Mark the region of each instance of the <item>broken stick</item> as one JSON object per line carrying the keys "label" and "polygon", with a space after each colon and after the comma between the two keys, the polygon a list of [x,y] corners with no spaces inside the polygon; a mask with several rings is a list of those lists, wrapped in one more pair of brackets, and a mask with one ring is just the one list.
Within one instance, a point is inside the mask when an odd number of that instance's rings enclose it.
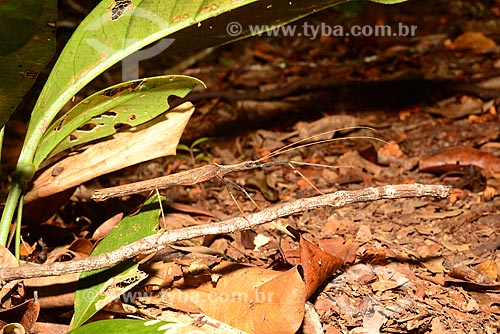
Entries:
{"label": "broken stick", "polygon": [[249,214],[245,217],[236,217],[221,222],[192,226],[165,232],[147,237],[130,244],[121,247],[113,251],[81,260],[54,263],[43,265],[23,265],[19,267],[8,267],[0,268],[0,280],[7,281],[37,277],[55,276],[94,270],[109,267],[136,256],[151,254],[177,241],[190,239],[202,236],[229,233],[241,230],[249,229],[257,225],[270,222],[280,217],[284,217],[311,209],[322,207],[340,208],[353,203],[372,201],[383,199],[391,199],[428,196],[442,198],[446,198],[451,191],[451,187],[442,185],[402,184],[368,188],[350,191],[343,191],[312,197],[299,199],[286,203],[275,205],[253,214]]}

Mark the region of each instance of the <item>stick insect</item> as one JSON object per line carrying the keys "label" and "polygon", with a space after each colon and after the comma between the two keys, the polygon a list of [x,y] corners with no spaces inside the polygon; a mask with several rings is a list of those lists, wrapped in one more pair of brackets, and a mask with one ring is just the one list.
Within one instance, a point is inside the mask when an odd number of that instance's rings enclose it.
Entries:
{"label": "stick insect", "polygon": [[[98,190],[94,192],[91,198],[96,201],[103,201],[107,199],[117,197],[160,190],[166,189],[175,186],[188,186],[197,184],[211,180],[215,178],[223,179],[227,174],[235,172],[256,169],[266,168],[274,166],[289,166],[297,173],[297,166],[305,165],[332,168],[351,167],[353,166],[333,166],[288,160],[268,161],[267,160],[284,153],[294,150],[315,145],[349,139],[366,139],[379,141],[387,144],[387,142],[379,138],[371,136],[354,136],[339,138],[326,139],[304,143],[312,139],[339,131],[354,129],[367,129],[375,132],[373,128],[361,126],[354,126],[332,130],[314,135],[284,146],[256,160],[243,162],[231,165],[220,165],[214,163],[189,170],[156,178],[123,185]],[[302,173],[298,172],[298,174],[305,178]],[[313,186],[317,191],[321,193],[317,188]]]}

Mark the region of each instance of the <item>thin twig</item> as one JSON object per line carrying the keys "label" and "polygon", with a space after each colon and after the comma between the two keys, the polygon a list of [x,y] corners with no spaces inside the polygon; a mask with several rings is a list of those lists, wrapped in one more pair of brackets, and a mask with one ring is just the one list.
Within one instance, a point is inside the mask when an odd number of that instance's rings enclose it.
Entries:
{"label": "thin twig", "polygon": [[374,187],[351,191],[343,191],[312,197],[295,200],[291,202],[275,205],[256,213],[250,214],[245,217],[238,217],[215,223],[188,227],[164,232],[160,235],[153,235],[121,247],[111,252],[86,258],[88,259],[42,265],[25,265],[18,267],[0,268],[0,279],[4,281],[37,277],[54,276],[72,273],[76,273],[105,268],[142,254],[151,254],[174,242],[209,235],[229,233],[241,230],[249,229],[257,225],[269,222],[281,217],[284,217],[311,209],[322,207],[340,208],[353,203],[397,198],[429,196],[443,198],[449,195],[451,187],[440,185],[405,184]]}

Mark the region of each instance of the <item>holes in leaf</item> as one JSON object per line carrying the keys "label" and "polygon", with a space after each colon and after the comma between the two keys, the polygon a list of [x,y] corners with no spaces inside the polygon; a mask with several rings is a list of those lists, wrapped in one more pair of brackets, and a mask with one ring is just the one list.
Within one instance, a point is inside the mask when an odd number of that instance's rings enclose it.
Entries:
{"label": "holes in leaf", "polygon": [[131,82],[130,82],[119,87],[106,89],[100,94],[107,97],[112,97],[116,95],[118,95],[122,92],[127,91],[139,91],[145,82],[145,80],[139,80]]}
{"label": "holes in leaf", "polygon": [[137,116],[134,114],[130,114],[132,115],[129,115],[128,119],[129,121],[133,121],[136,120]]}
{"label": "holes in leaf", "polygon": [[111,9],[111,20],[115,21],[119,19],[123,14],[128,6],[132,4],[132,0],[115,0],[113,5]]}
{"label": "holes in leaf", "polygon": [[96,127],[96,124],[92,123],[87,123],[77,128],[77,131],[90,132]]}
{"label": "holes in leaf", "polygon": [[116,117],[117,115],[117,113],[111,110],[109,110],[105,112],[100,115],[105,116]]}
{"label": "holes in leaf", "polygon": [[62,121],[58,123],[56,127],[54,127],[54,131],[57,132],[59,132],[60,131],[62,127],[63,121]]}
{"label": "holes in leaf", "polygon": [[129,124],[121,123],[117,123],[114,125],[114,129],[117,131],[124,130],[132,128]]}
{"label": "holes in leaf", "polygon": [[79,139],[76,135],[72,134],[70,134],[69,137],[70,142],[74,142],[78,140]]}
{"label": "holes in leaf", "polygon": [[116,89],[112,89],[114,88],[110,89],[107,89],[102,92],[101,95],[108,97],[112,97],[116,92]]}
{"label": "holes in leaf", "polygon": [[99,115],[93,116],[91,119],[95,121],[98,121],[102,119],[103,117],[116,118],[118,114],[115,112],[111,110],[109,110]]}

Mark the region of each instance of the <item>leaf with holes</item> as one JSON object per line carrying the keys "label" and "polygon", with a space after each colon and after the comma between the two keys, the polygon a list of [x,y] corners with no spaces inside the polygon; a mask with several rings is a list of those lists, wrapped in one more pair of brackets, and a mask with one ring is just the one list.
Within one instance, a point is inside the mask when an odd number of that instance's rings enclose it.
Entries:
{"label": "leaf with holes", "polygon": [[[166,1],[148,0],[116,0],[114,1],[101,1],[77,28],[56,62],[33,110],[25,142],[19,158],[19,166],[30,165],[36,149],[53,120],[64,105],[89,82],[110,67],[140,49],[167,36],[169,40],[161,40],[157,46],[159,50],[167,50],[170,54],[184,50],[195,50],[228,42],[250,36],[253,32],[250,28],[257,24],[262,26],[262,32],[287,23],[328,7],[344,2],[346,0],[326,0],[293,2],[286,0],[257,1],[253,0],[223,0],[219,1],[199,0]],[[373,0],[384,3],[397,3],[405,0]],[[157,55],[158,51],[144,50],[149,57]]]}
{"label": "leaf with holes", "polygon": [[[148,275],[138,269],[138,264],[132,261],[126,261],[111,267],[82,273],[80,276],[77,290],[75,293],[75,302],[74,313],[71,325],[72,329],[79,327],[87,320],[110,302],[129,290]],[[102,254],[116,249],[122,246],[136,241],[144,237],[159,233],[156,229],[160,212],[160,208],[157,196],[147,200],[139,214],[125,218],[117,225],[110,232],[95,248],[92,252],[91,256]]]}
{"label": "leaf with holes", "polygon": [[82,144],[114,134],[119,127],[133,127],[144,123],[156,117],[169,108],[167,98],[172,95],[183,97],[199,84],[204,85],[200,80],[186,76],[174,76],[170,75],[143,79],[126,82],[108,88],[92,95],[79,103],[68,112],[53,123],[45,134],[35,156],[35,166],[39,166],[44,159],[76,145]]}

